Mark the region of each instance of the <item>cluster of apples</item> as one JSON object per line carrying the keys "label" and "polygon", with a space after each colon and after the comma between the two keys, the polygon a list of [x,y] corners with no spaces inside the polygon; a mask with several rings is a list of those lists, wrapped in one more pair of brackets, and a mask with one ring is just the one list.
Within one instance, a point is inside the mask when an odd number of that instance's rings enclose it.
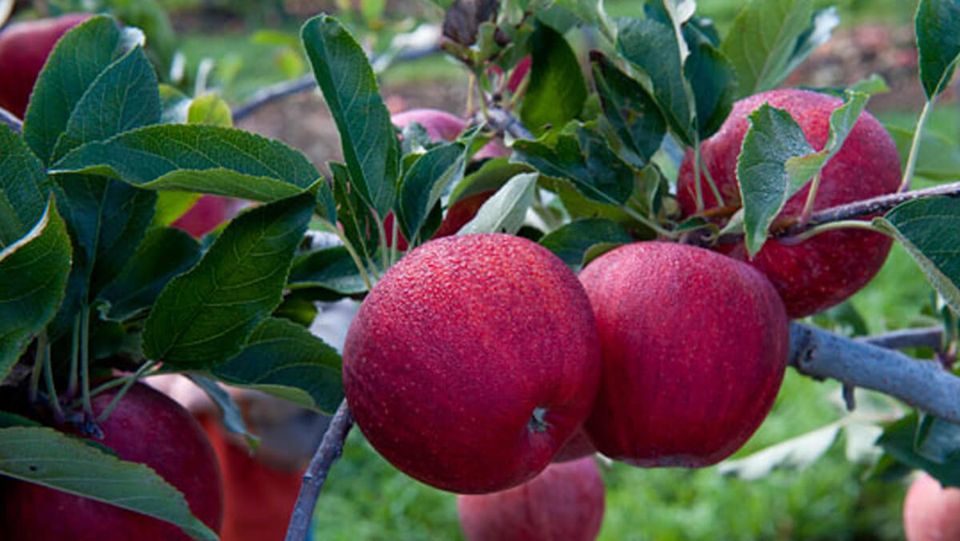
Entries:
{"label": "cluster of apples", "polygon": [[[480,524],[497,524],[497,520],[474,521],[471,509],[501,508],[510,516],[506,494],[542,481],[537,475],[558,459],[578,458],[598,451],[609,458],[643,467],[704,467],[725,459],[743,445],[769,413],[782,382],[789,351],[788,318],[806,316],[843,301],[865,285],[880,268],[891,246],[884,236],[859,230],[830,231],[798,244],[773,239],[751,260],[741,243],[708,249],[664,241],[637,242],[617,248],[592,261],[577,277],[557,256],[530,240],[502,234],[452,236],[428,241],[391,268],[366,298],[348,334],[344,352],[344,389],[356,422],[373,446],[398,469],[434,487],[471,496],[460,499],[464,528],[470,539],[591,539],[597,534],[574,530],[537,536],[484,536]],[[790,112],[814,148],[822,148],[828,137],[830,113],[843,103],[837,98],[802,90],[775,90],[740,100],[719,132],[701,145],[702,159],[732,213],[741,206],[735,166],[751,112],[764,102]],[[814,210],[896,191],[900,180],[899,158],[892,140],[873,115],[863,113],[842,148],[823,170]],[[678,199],[685,216],[696,214],[693,157],[688,154],[679,172]],[[785,224],[799,216],[809,190],[808,185],[791,198],[778,219]],[[719,205],[706,189],[705,209]],[[463,129],[461,120],[448,133]]]}

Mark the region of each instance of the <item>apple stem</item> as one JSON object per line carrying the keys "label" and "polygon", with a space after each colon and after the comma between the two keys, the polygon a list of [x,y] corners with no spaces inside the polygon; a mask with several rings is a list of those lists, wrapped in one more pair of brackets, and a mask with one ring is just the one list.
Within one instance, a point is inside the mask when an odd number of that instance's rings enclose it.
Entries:
{"label": "apple stem", "polygon": [[148,360],[141,365],[134,374],[125,378],[118,378],[124,383],[121,388],[111,400],[107,407],[95,418],[95,423],[101,423],[107,420],[118,405],[120,401],[133,385],[150,369],[156,365],[156,361]]}
{"label": "apple stem", "polygon": [[915,170],[917,162],[922,134],[929,115],[933,108],[935,101],[935,97],[926,101],[919,114],[913,136],[902,180],[898,192],[904,192],[910,187]]}
{"label": "apple stem", "polygon": [[694,170],[695,180],[694,184],[695,192],[695,198],[696,212],[699,213],[703,212],[705,208],[701,178],[700,155],[700,149],[699,140],[696,140],[694,146]]}
{"label": "apple stem", "polygon": [[960,378],[945,370],[938,361],[920,360],[880,346],[889,345],[904,347],[928,344],[934,335],[929,329],[919,330],[912,335],[910,342],[900,335],[891,340],[882,334],[873,344],[870,338],[853,340],[813,326],[794,322],[790,327],[791,344],[789,362],[801,374],[818,379],[834,379],[848,386],[873,390],[899,399],[914,407],[950,422],[960,423],[960,402],[954,398],[960,395]]}
{"label": "apple stem", "polygon": [[292,514],[285,541],[304,541],[307,537],[318,498],[330,469],[335,461],[341,454],[347,436],[353,424],[353,420],[346,401],[344,399],[337,409],[303,477],[301,488]]}

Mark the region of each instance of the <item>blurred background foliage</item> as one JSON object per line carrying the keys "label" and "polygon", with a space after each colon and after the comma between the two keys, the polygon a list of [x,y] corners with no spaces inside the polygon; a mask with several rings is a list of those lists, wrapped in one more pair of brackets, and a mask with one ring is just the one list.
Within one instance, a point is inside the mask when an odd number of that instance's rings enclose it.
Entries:
{"label": "blurred background foliage", "polygon": [[[905,479],[881,480],[869,467],[850,463],[845,431],[820,460],[799,471],[776,471],[760,480],[748,481],[722,475],[716,467],[697,471],[636,469],[619,463],[602,468],[607,486],[607,510],[600,538],[606,541],[716,539],[902,539],[900,508],[906,485]],[[31,17],[31,9],[52,14],[76,9],[111,10],[128,22],[146,30],[157,66],[183,87],[199,84],[218,90],[230,103],[240,103],[265,86],[301,75],[307,70],[296,36],[300,22],[320,11],[330,12],[349,22],[371,49],[386,48],[392,35],[413,30],[421,21],[439,22],[441,14],[434,5],[419,0],[51,0],[47,2],[21,2],[19,15]],[[374,452],[358,430],[352,431],[342,460],[334,467],[315,515],[316,539],[348,541],[460,539],[454,496],[421,484],[397,472]],[[811,57],[789,84],[846,85],[870,74],[856,71],[877,69],[894,91],[873,101],[870,108],[888,127],[912,130],[922,98],[916,79],[916,56],[911,56],[913,3],[902,0],[843,0],[818,4],[836,5],[842,21],[832,41]],[[817,323],[845,332],[876,332],[935,323],[932,293],[909,256],[897,245],[876,280],[847,303],[817,318]],[[772,414],[738,457],[842,419],[838,384],[816,382],[789,372]],[[463,109],[467,72],[439,55],[389,68],[382,76],[383,92],[391,109],[431,105],[456,112]],[[240,126],[284,139],[307,152],[319,164],[334,157],[338,145],[334,128],[315,95],[268,108]],[[955,164],[960,132],[960,112],[954,99],[947,95],[927,129],[949,153],[930,152],[921,158],[920,170],[944,160]],[[744,0],[699,0],[699,13],[714,19],[721,33],[729,26]],[[640,3],[633,0],[607,0],[607,12],[613,16],[634,14]],[[920,180],[918,188],[937,180]]]}

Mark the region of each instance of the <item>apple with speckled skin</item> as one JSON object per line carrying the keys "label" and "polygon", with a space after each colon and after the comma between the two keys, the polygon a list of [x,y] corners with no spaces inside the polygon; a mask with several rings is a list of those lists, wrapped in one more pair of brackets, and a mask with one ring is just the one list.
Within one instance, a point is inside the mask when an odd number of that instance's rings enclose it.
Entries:
{"label": "apple with speckled skin", "polygon": [[458,493],[485,493],[507,489],[531,478],[544,469],[589,414],[596,392],[600,369],[600,347],[591,306],[575,275],[551,252],[527,239],[501,234],[480,234],[438,238],[418,247],[390,268],[364,301],[348,333],[344,350],[343,380],[347,401],[359,428],[381,455],[403,472],[434,487]]}
{"label": "apple with speckled skin", "polygon": [[[881,234],[861,230],[847,229],[822,233],[797,245],[789,245],[772,238],[750,262],[768,277],[783,299],[790,317],[797,318],[813,314],[842,302],[866,285],[884,263],[893,241]],[[741,206],[736,172],[737,160],[745,134],[749,126],[748,115],[764,103],[788,111],[801,128],[811,146],[819,151],[828,138],[830,113],[843,103],[841,99],[815,92],[791,89],[781,89],[758,94],[737,102],[721,129],[701,145],[702,159],[731,213]],[[839,151],[823,169],[814,207],[818,210],[895,192],[900,184],[900,160],[894,143],[881,124],[869,112],[863,112]],[[697,213],[696,190],[692,152],[688,152],[681,167],[678,180],[678,199],[684,214],[691,215]],[[801,213],[811,187],[809,182],[790,198],[774,223],[774,227],[796,220]],[[715,209],[717,202],[702,173],[700,178],[704,209]],[[729,255],[745,261],[749,260],[744,244],[717,247]]]}
{"label": "apple with speckled skin", "polygon": [[[138,383],[130,388],[107,419],[99,424],[104,436],[99,442],[111,448],[120,459],[146,464],[184,495],[192,514],[214,531],[219,531],[222,522],[223,498],[221,475],[215,454],[201,427],[186,410],[170,398],[146,385]],[[22,481],[0,482],[0,539],[7,541],[52,541],[57,540],[88,541],[154,540],[187,541],[191,539],[173,524],[104,503]],[[116,394],[115,389],[93,397],[93,409],[97,415],[106,408]]]}
{"label": "apple with speckled skin", "polygon": [[461,495],[456,499],[462,529],[468,541],[592,541],[597,538],[604,514],[604,484],[595,460],[591,458],[582,458],[575,461],[551,465],[531,481],[505,491],[482,495]]}
{"label": "apple with speckled skin", "polygon": [[912,483],[907,493],[903,507],[903,524],[907,541],[943,541],[960,539],[960,488],[944,488],[940,482],[923,472]]}
{"label": "apple with speckled skin", "polygon": [[738,450],[757,429],[770,410],[783,379],[789,347],[788,322],[782,302],[768,280],[752,266],[710,250],[668,242],[639,242],[620,247],[597,258],[579,274],[595,312],[604,360],[598,399],[584,427],[600,454],[641,467],[675,466],[700,467],[714,464]]}
{"label": "apple with speckled skin", "polygon": [[22,22],[11,24],[0,31],[0,107],[6,109],[18,117],[23,118],[33,88],[39,74],[56,43],[68,30],[90,18],[89,14],[74,13],[54,18]]}
{"label": "apple with speckled skin", "polygon": [[181,216],[171,224],[172,227],[183,230],[195,238],[200,238],[217,228],[222,223],[234,217],[240,209],[240,201],[228,197],[213,195],[203,195]]}
{"label": "apple with speckled skin", "polygon": [[591,456],[597,452],[595,447],[582,427],[581,426],[552,459],[554,463],[567,462]]}

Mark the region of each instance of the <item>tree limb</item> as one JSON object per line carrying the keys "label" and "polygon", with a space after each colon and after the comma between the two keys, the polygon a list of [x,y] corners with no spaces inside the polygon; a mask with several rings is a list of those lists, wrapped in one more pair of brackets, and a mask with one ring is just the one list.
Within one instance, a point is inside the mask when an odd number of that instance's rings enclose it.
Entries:
{"label": "tree limb", "polygon": [[4,108],[0,107],[0,123],[1,123],[11,128],[14,132],[19,133],[22,131],[22,121],[15,116]]}
{"label": "tree limb", "polygon": [[939,326],[922,328],[898,330],[883,334],[856,338],[857,341],[888,349],[901,349],[915,347],[927,347],[933,349],[937,349],[941,347],[943,338],[943,328]]}
{"label": "tree limb", "polygon": [[[914,407],[951,422],[960,423],[960,378],[947,371],[936,361],[919,360],[860,340],[852,340],[812,326],[792,322],[790,330],[791,350],[788,362],[799,372],[816,379],[835,379],[846,385],[878,391],[901,400]],[[905,341],[902,336],[892,340],[888,334],[885,343],[903,345]],[[923,335],[918,333],[913,340]]]}
{"label": "tree limb", "polygon": [[303,541],[307,536],[318,497],[334,461],[341,455],[343,446],[353,422],[346,400],[342,400],[330,423],[316,452],[304,474],[300,492],[293,511],[285,540],[290,541]]}

